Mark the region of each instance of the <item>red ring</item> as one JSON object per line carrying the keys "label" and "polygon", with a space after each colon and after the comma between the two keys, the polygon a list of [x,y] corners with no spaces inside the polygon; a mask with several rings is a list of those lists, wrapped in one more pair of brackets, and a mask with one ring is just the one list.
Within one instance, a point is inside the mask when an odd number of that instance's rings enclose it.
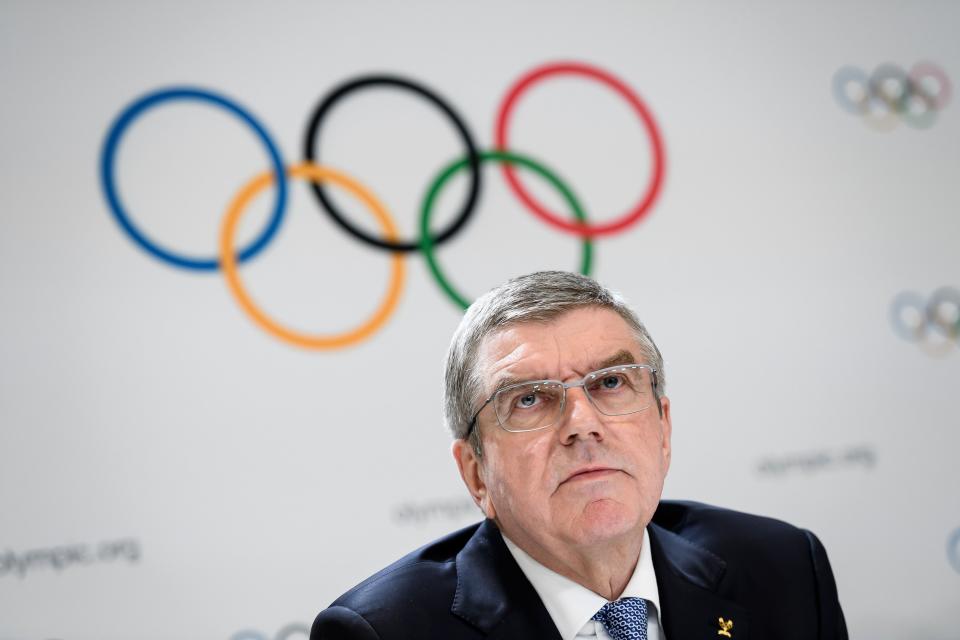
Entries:
{"label": "red ring", "polygon": [[913,66],[908,76],[918,85],[922,78],[929,76],[935,77],[939,84],[939,91],[937,95],[932,97],[933,105],[935,109],[939,110],[945,107],[949,101],[952,93],[952,88],[949,77],[946,74],[938,65],[930,62],[919,62]]}
{"label": "red ring", "polygon": [[562,230],[581,236],[592,237],[615,233],[639,221],[648,213],[659,193],[664,175],[664,151],[660,133],[651,113],[638,95],[616,77],[598,68],[575,62],[546,64],[532,70],[518,80],[508,92],[499,110],[495,128],[495,143],[498,151],[507,151],[507,122],[520,95],[534,83],[551,75],[569,74],[585,76],[607,85],[627,100],[640,117],[652,142],[653,170],[648,188],[638,205],[619,218],[603,224],[595,224],[572,222],[550,211],[536,202],[520,183],[512,165],[508,163],[501,164],[504,176],[518,198],[536,215],[544,221]]}

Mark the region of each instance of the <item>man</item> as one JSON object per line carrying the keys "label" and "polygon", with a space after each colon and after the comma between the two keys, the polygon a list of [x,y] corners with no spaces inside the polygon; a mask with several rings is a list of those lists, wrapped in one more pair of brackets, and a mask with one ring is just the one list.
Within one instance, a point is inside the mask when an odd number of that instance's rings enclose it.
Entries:
{"label": "man", "polygon": [[487,519],[424,547],[364,581],[317,615],[310,640],[508,638],[685,640],[697,638],[772,639],[846,639],[847,633],[827,555],[815,535],[781,522],[693,503],[659,501],[671,458],[671,405],[666,395],[662,356],[644,326],[618,296],[587,277],[561,272],[539,272],[510,281],[479,299],[468,309],[450,344],[445,373],[445,415],[455,439],[451,449],[467,489]]}

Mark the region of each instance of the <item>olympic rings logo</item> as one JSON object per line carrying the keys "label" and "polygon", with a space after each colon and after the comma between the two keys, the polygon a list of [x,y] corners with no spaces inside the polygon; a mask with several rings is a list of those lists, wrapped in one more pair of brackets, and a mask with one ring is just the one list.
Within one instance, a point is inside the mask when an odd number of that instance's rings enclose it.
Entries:
{"label": "olympic rings logo", "polygon": [[[307,625],[300,623],[291,623],[282,628],[274,635],[272,640],[293,640],[301,638],[308,640],[310,633],[310,629]],[[237,632],[230,636],[230,640],[271,640],[269,636],[259,631],[248,629]]]}
{"label": "olympic rings logo", "polygon": [[948,538],[947,545],[947,553],[950,564],[957,573],[960,573],[960,528],[956,528]]}
{"label": "olympic rings logo", "polygon": [[861,116],[866,123],[877,130],[886,131],[892,130],[901,119],[914,128],[926,129],[935,122],[938,113],[948,104],[952,94],[951,82],[945,72],[937,65],[929,62],[919,62],[908,72],[893,64],[882,64],[870,75],[860,68],[846,66],[841,68],[834,74],[832,86],[834,97],[840,106],[851,113]]}
{"label": "olympic rings logo", "polygon": [[950,287],[940,287],[927,299],[915,292],[905,291],[895,297],[891,306],[891,322],[896,333],[905,340],[917,343],[927,352],[932,355],[944,355],[960,344],[960,290]]}
{"label": "olympic rings logo", "polygon": [[[578,62],[544,64],[525,73],[509,88],[496,114],[493,149],[480,149],[465,122],[444,98],[420,82],[394,75],[367,75],[346,80],[323,97],[312,113],[303,141],[303,162],[287,166],[276,143],[256,117],[237,101],[212,90],[194,87],[162,88],[137,98],[122,110],[108,129],[100,159],[100,181],[110,213],[126,235],[144,252],[171,267],[194,271],[222,271],[231,294],[245,314],[264,331],[288,344],[309,349],[335,349],[353,345],[371,336],[384,325],[397,306],[405,280],[405,253],[422,252],[431,274],[444,293],[461,308],[469,307],[469,299],[445,276],[434,250],[454,236],[475,212],[481,187],[481,164],[498,163],[506,183],[524,207],[553,228],[581,238],[580,272],[590,274],[593,239],[621,232],[647,217],[660,193],[665,171],[665,153],[660,130],[648,106],[634,90],[607,71]],[[154,107],[178,101],[200,102],[219,108],[248,126],[267,151],[271,168],[250,180],[237,191],[221,221],[217,256],[199,257],[182,254],[148,237],[133,220],[116,187],[116,155],[124,135],[136,119]],[[368,246],[391,253],[391,274],[386,294],[374,314],[354,329],[338,334],[309,334],[285,327],[260,308],[247,292],[239,276],[239,266],[258,255],[270,243],[283,222],[288,198],[288,179],[307,179],[322,210],[343,230]],[[522,96],[535,84],[554,77],[571,75],[598,82],[624,98],[640,121],[650,142],[652,169],[642,197],[627,212],[608,222],[591,224],[573,190],[549,166],[523,153],[509,150],[510,118]],[[384,87],[408,92],[426,101],[449,119],[463,144],[465,155],[448,163],[427,187],[420,211],[419,238],[402,240],[388,209],[364,184],[320,160],[315,149],[324,120],[337,103],[354,93],[372,87]],[[247,205],[257,194],[271,186],[275,189],[272,211],[263,229],[247,246],[237,249],[234,237]],[[430,232],[430,221],[436,200],[449,180],[460,172],[467,172],[470,180],[466,196],[453,220],[442,230]],[[382,236],[374,236],[352,223],[335,205],[326,191],[328,182],[350,193],[369,209],[381,228]],[[518,180],[517,167],[534,173],[558,192],[569,211],[565,216],[539,202]]]}

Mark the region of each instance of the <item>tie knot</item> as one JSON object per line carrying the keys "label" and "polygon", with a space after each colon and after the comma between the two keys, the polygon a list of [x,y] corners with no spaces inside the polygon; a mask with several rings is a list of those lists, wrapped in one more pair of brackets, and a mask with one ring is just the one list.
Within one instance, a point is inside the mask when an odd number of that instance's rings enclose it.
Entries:
{"label": "tie knot", "polygon": [[591,619],[601,623],[613,640],[647,640],[647,614],[646,599],[629,597],[605,604]]}

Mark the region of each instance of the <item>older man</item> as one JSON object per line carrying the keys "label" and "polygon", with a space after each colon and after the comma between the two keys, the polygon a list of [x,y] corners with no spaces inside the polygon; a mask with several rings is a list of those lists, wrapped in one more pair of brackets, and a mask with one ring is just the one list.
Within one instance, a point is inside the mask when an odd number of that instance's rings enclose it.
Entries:
{"label": "older man", "polygon": [[848,637],[826,551],[813,534],[778,521],[693,503],[659,501],[671,458],[671,405],[666,395],[662,356],[644,326],[618,296],[587,277],[561,272],[541,272],[509,281],[476,301],[466,313],[451,342],[446,364],[445,414],[454,438],[452,452],[467,488],[486,520],[421,548],[359,584],[317,616],[311,640],[504,638],[693,640],[698,638],[775,639],[835,639]]}

